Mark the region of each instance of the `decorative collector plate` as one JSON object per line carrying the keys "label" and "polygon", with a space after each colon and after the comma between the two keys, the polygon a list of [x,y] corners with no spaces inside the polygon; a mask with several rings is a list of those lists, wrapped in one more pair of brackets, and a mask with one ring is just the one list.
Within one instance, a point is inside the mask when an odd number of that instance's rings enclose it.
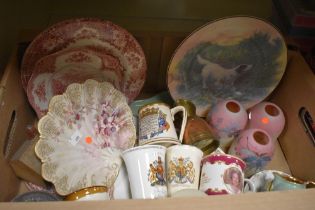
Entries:
{"label": "decorative collector plate", "polygon": [[260,102],[268,96],[275,88],[284,74],[287,61],[287,50],[285,42],[279,31],[272,25],[260,19],[249,17],[230,17],[212,22],[198,29],[185,39],[177,49],[170,62],[168,69],[168,77],[167,81],[169,90],[174,100],[184,98],[192,101],[197,106],[197,115],[205,117],[212,106],[222,100],[231,99],[239,101],[247,109]]}
{"label": "decorative collector plate", "polygon": [[62,95],[55,96],[51,99],[48,114],[41,118],[38,124],[38,128],[40,135],[40,139],[35,147],[35,152],[42,162],[42,175],[45,180],[52,182],[55,186],[57,192],[61,195],[66,195],[80,189],[92,186],[104,186],[111,187],[115,181],[122,163],[120,152],[134,145],[136,138],[136,132],[132,117],[132,113],[123,94],[107,82],[100,83],[94,80],[88,80],[83,84],[74,83],[68,86],[66,92]]}
{"label": "decorative collector plate", "polygon": [[27,88],[27,95],[30,103],[36,112],[39,118],[46,114],[50,99],[55,95],[62,94],[66,89],[66,87],[72,83],[81,83],[88,79],[94,79],[100,81],[100,82],[105,81],[112,83],[116,89],[121,90],[123,85],[123,68],[116,58],[106,53],[106,51],[95,51],[92,49],[85,47],[86,48],[64,50],[51,54],[42,58],[35,64],[32,76],[29,81]]}
{"label": "decorative collector plate", "polygon": [[139,93],[145,81],[146,69],[146,63],[145,56],[141,47],[134,37],[127,31],[109,21],[104,21],[99,19],[85,18],[65,20],[50,27],[41,33],[31,42],[24,55],[22,62],[21,68],[22,84],[25,90],[33,72],[35,64],[40,58],[64,49],[78,48],[86,46],[90,46],[104,49],[114,56],[118,58],[121,64],[124,68],[124,75],[122,92],[128,97],[130,103]]}

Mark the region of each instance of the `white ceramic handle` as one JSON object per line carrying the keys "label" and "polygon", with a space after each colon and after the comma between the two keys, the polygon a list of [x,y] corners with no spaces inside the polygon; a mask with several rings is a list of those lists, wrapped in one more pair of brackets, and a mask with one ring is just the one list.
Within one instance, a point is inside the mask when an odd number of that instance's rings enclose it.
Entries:
{"label": "white ceramic handle", "polygon": [[244,183],[245,181],[248,185],[249,191],[254,192],[256,192],[256,188],[254,184],[251,180],[247,179],[244,179]]}
{"label": "white ceramic handle", "polygon": [[187,113],[186,109],[182,106],[177,106],[171,109],[172,120],[174,121],[174,115],[179,112],[183,112],[183,116],[181,128],[179,138],[179,140],[182,144],[182,141],[186,125],[187,121]]}

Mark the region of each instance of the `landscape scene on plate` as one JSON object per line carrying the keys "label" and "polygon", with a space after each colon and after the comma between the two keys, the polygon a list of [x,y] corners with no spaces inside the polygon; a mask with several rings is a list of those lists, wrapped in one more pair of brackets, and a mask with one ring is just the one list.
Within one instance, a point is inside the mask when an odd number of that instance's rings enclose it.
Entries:
{"label": "landscape scene on plate", "polygon": [[187,52],[182,61],[178,63],[177,70],[178,76],[174,75],[174,79],[180,80],[175,91],[182,97],[193,100],[197,104],[204,106],[217,103],[221,99],[225,99],[232,98],[244,104],[249,103],[253,104],[261,99],[261,96],[266,96],[271,92],[270,88],[275,87],[282,73],[276,71],[283,71],[278,67],[282,64],[278,60],[284,48],[281,38],[272,39],[268,33],[256,32],[251,37],[243,39],[236,44],[225,46],[210,42],[201,43]]}

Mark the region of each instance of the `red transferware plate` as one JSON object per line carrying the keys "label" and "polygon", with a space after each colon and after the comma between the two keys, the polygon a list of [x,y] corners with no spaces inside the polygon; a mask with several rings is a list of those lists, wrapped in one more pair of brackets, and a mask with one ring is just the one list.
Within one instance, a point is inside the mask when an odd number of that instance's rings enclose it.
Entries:
{"label": "red transferware plate", "polygon": [[27,91],[27,95],[30,103],[36,112],[39,118],[46,114],[50,99],[55,95],[61,94],[66,90],[67,86],[73,83],[81,83],[88,79],[94,79],[98,81],[107,81],[114,85],[116,89],[121,90],[123,87],[123,68],[115,57],[107,54],[103,51],[96,51],[86,48],[81,48],[79,49],[75,49],[63,50],[53,54],[41,58],[35,65],[32,76],[28,84]]}
{"label": "red transferware plate", "polygon": [[80,18],[63,21],[50,27],[38,35],[29,46],[26,51],[22,61],[21,70],[22,84],[25,90],[33,72],[36,63],[40,58],[64,49],[78,48],[86,46],[92,46],[105,49],[110,52],[113,56],[119,58],[121,63],[124,68],[124,79],[122,91],[128,98],[130,103],[139,93],[144,85],[146,73],[146,63],[145,56],[141,47],[134,37],[126,30],[116,25],[109,21],[104,21],[99,19],[87,18]]}

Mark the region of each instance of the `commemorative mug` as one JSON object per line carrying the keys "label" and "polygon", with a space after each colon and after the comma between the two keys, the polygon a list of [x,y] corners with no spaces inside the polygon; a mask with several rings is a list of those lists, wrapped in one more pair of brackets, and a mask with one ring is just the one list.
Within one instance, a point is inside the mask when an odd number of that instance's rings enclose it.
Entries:
{"label": "commemorative mug", "polygon": [[[183,106],[177,106],[171,109],[167,104],[163,103],[152,103],[154,104],[149,104],[142,107],[139,111],[139,145],[152,144],[158,144],[168,146],[175,144],[181,144],[182,142],[183,136],[185,129],[187,118],[187,112]],[[183,112],[183,116],[181,128],[180,133],[178,138],[175,127],[173,122],[174,120],[174,115],[179,112]]]}
{"label": "commemorative mug", "polygon": [[203,191],[209,195],[232,194],[237,194],[243,192],[244,186],[244,182],[248,182],[247,183],[251,191],[255,191],[255,187],[252,181],[244,178],[244,170],[246,166],[244,161],[237,157],[225,154],[215,154],[213,155],[209,155],[204,157],[201,162],[202,166],[201,172],[200,185],[199,190]]}
{"label": "commemorative mug", "polygon": [[145,145],[135,147],[125,150],[122,154],[123,159],[126,165],[129,180],[130,184],[131,194],[133,199],[152,199],[164,197],[167,197],[167,192],[165,172],[165,159],[166,147],[159,145]]}
{"label": "commemorative mug", "polygon": [[167,175],[167,187],[169,196],[174,196],[178,191],[186,189],[193,189],[198,190],[200,174],[200,168],[201,160],[203,156],[203,152],[198,148],[194,146],[188,145],[175,145],[168,148],[166,153]]}

